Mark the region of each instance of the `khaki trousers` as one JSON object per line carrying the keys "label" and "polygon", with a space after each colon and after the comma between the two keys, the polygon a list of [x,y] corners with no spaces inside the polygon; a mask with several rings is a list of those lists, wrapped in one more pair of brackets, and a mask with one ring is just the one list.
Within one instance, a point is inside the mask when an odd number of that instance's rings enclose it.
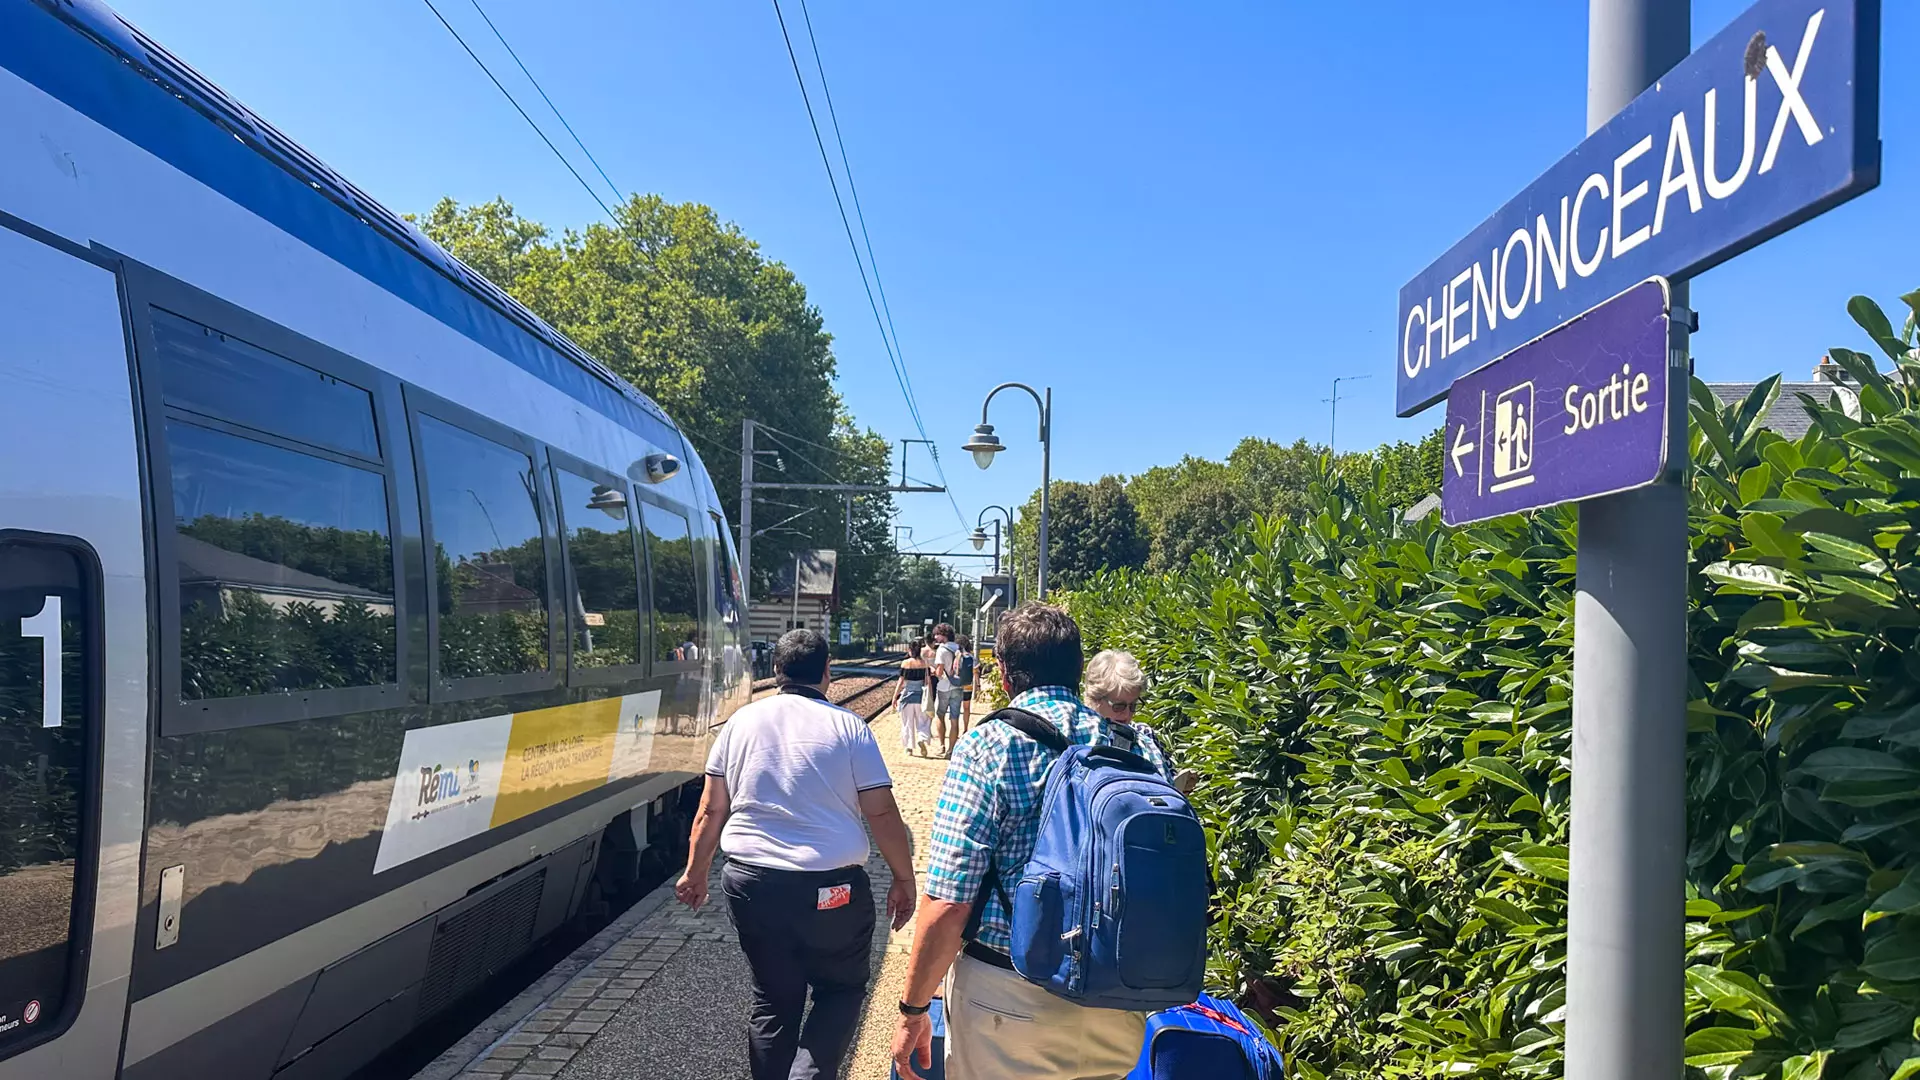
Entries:
{"label": "khaki trousers", "polygon": [[954,963],[945,1002],[948,1029],[946,1075],[951,1080],[1119,1080],[1137,1064],[1144,1036],[1147,1013],[1077,1006],[1016,975],[962,954]]}

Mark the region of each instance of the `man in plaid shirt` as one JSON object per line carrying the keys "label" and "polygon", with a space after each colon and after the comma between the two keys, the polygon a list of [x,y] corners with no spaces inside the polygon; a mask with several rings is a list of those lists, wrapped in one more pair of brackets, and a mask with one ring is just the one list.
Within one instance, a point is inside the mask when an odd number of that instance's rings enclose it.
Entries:
{"label": "man in plaid shirt", "polygon": [[[954,750],[935,813],[926,894],[917,923],[893,1050],[900,1077],[910,1076],[909,1060],[928,1061],[932,1028],[925,1009],[951,965],[945,1008],[948,1025],[946,1075],[952,1080],[1027,1079],[1102,1080],[1124,1076],[1136,1063],[1144,1033],[1146,1013],[1079,1006],[1021,978],[1011,967],[1009,913],[1000,893],[1012,891],[1038,839],[1044,780],[1054,754],[1006,723],[983,724],[964,736]],[[1083,659],[1078,626],[1062,608],[1030,603],[1005,616],[1000,627],[996,653],[1009,702],[1054,724],[1073,744],[1120,743],[1108,721],[1082,703],[1078,695]],[[1154,740],[1141,738],[1133,748],[1165,775],[1169,768]],[[985,900],[978,925],[967,941],[973,906]]]}

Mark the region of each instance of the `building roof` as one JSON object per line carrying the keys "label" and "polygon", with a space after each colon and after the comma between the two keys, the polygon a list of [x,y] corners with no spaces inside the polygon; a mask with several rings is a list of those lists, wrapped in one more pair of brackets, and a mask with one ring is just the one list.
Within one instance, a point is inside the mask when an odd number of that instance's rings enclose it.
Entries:
{"label": "building roof", "polygon": [[[1805,394],[1821,404],[1832,405],[1833,394],[1841,387],[1830,381],[1782,382],[1778,396],[1762,420],[1762,425],[1790,440],[1800,438],[1814,424],[1798,395]],[[1758,383],[1711,383],[1709,387],[1722,405],[1735,405],[1745,400]]]}
{"label": "building roof", "polygon": [[[837,571],[837,551],[830,549],[815,549],[796,553],[801,573],[801,597],[827,597],[835,594]],[[792,597],[795,563],[784,561],[776,570],[770,596]]]}
{"label": "building roof", "polygon": [[331,598],[357,598],[391,603],[394,597],[228,550],[190,535],[178,534],[175,539],[181,586],[206,585],[243,588],[255,591],[307,595]]}
{"label": "building roof", "polygon": [[1440,494],[1436,492],[1427,494],[1403,512],[1403,520],[1410,522],[1416,522],[1439,510],[1443,504]]}

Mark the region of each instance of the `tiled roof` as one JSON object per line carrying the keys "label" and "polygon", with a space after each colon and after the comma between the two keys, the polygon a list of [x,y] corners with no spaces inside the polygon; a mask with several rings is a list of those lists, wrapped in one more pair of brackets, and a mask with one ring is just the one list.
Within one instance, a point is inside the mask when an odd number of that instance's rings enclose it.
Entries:
{"label": "tiled roof", "polygon": [[175,540],[180,582],[184,586],[202,584],[266,591],[291,591],[339,597],[391,601],[391,597],[354,585],[337,581],[225,549],[191,535],[177,534]]}
{"label": "tiled roof", "polygon": [[[1783,383],[1777,397],[1762,422],[1764,426],[1789,439],[1799,439],[1813,424],[1798,395],[1804,394],[1823,404],[1831,404],[1836,384],[1825,381]],[[1723,405],[1734,405],[1745,400],[1758,383],[1713,383],[1708,386]]]}

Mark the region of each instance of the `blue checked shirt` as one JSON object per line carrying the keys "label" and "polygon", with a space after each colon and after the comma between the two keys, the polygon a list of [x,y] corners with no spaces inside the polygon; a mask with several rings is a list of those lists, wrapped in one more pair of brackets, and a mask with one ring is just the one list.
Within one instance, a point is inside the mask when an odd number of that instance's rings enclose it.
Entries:
{"label": "blue checked shirt", "polygon": [[[971,905],[981,892],[991,865],[1009,894],[1031,855],[1038,837],[1045,776],[1055,754],[1003,722],[985,723],[963,736],[954,749],[933,820],[927,894],[936,899]],[[1064,686],[1033,688],[1016,696],[1010,704],[1051,721],[1074,744],[1112,744],[1109,724]],[[1010,952],[1010,917],[996,891],[988,896],[976,941],[1002,952]],[[1135,749],[1165,776],[1169,768],[1154,735],[1138,738]]]}

